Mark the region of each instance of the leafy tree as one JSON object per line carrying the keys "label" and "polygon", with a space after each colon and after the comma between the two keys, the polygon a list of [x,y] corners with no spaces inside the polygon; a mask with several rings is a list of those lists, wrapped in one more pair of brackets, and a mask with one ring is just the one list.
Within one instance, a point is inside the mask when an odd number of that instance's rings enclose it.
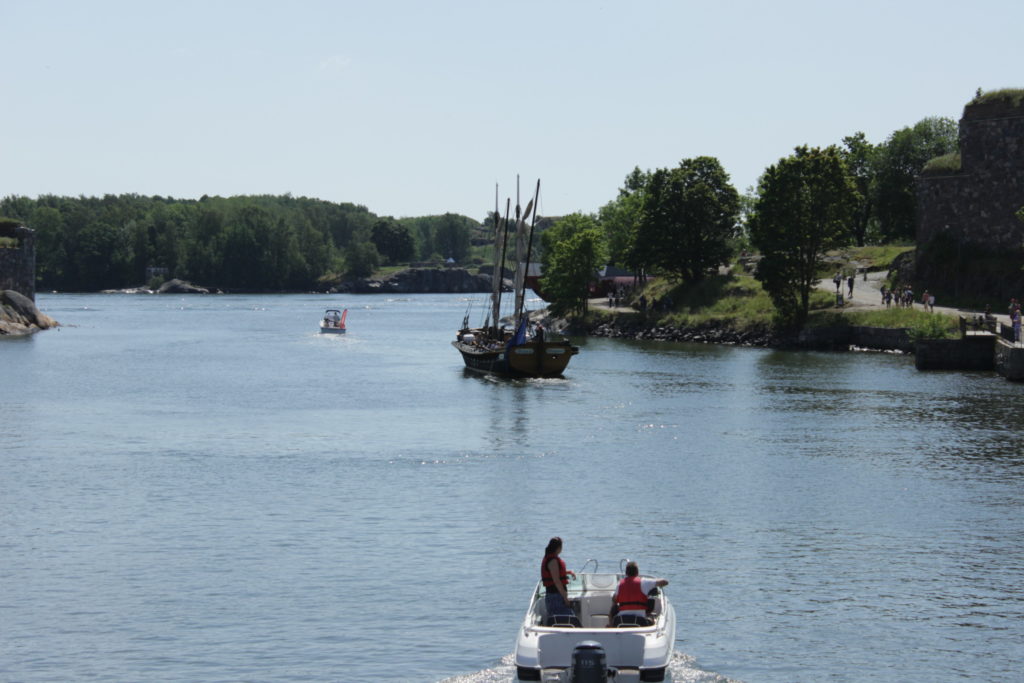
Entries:
{"label": "leafy tree", "polygon": [[351,277],[358,278],[370,277],[380,265],[380,256],[375,245],[368,239],[362,241],[354,241],[345,252],[346,262],[346,274]]}
{"label": "leafy tree", "polygon": [[442,254],[446,258],[452,258],[458,262],[465,260],[469,253],[471,243],[469,226],[461,217],[455,214],[447,213],[441,217],[434,233],[433,245],[435,250]]}
{"label": "leafy tree", "polygon": [[31,210],[31,218],[28,224],[37,232],[36,259],[36,279],[47,288],[64,288],[64,273],[67,261],[67,254],[65,249],[66,239],[61,213],[58,209],[47,206],[40,206]]}
{"label": "leafy tree", "polygon": [[373,226],[371,239],[381,256],[393,263],[408,261],[412,259],[415,253],[415,241],[411,232],[408,227],[390,218],[377,219]]}
{"label": "leafy tree", "polygon": [[131,248],[125,231],[108,224],[97,222],[89,225],[78,234],[74,251],[74,260],[78,274],[84,280],[94,283],[97,289],[110,289],[119,287],[128,275],[131,264]]}
{"label": "leafy tree", "polygon": [[599,212],[600,225],[604,228],[610,264],[623,266],[639,273],[645,269],[636,257],[636,242],[643,209],[644,191],[651,177],[651,172],[642,172],[638,166],[625,179],[624,185],[619,191],[617,198],[603,206]]}
{"label": "leafy tree", "polygon": [[269,282],[272,278],[272,259],[269,251],[270,237],[272,230],[272,218],[267,211],[254,204],[242,208],[237,214],[229,219],[227,224],[223,258],[221,266],[220,282],[228,288],[249,289],[274,286]]}
{"label": "leafy tree", "polygon": [[548,247],[545,251],[545,265],[541,286],[549,299],[552,312],[559,315],[571,312],[586,313],[590,285],[594,280],[598,269],[606,257],[604,236],[593,217],[573,214],[559,221],[544,236],[554,233],[562,238],[548,237]]}
{"label": "leafy tree", "polygon": [[223,261],[226,238],[223,213],[213,206],[205,206],[199,213],[195,222],[191,224],[188,231],[186,253],[181,275],[196,282],[213,283],[221,281],[221,265]]}
{"label": "leafy tree", "polygon": [[889,241],[914,239],[916,232],[916,214],[915,179],[929,159],[958,151],[958,125],[954,120],[943,117],[928,117],[913,125],[894,132],[877,150],[875,186],[872,200],[883,239]]}
{"label": "leafy tree", "polygon": [[716,158],[704,156],[683,160],[676,169],[657,169],[646,184],[637,244],[643,256],[642,261],[665,273],[690,283],[703,279],[709,271],[728,262],[730,254],[729,240],[736,235],[740,204],[738,193],[730,183],[728,176]]}
{"label": "leafy tree", "polygon": [[858,193],[858,205],[855,211],[852,226],[852,237],[857,246],[864,246],[872,213],[872,198],[874,187],[875,170],[878,148],[867,141],[865,134],[859,131],[852,135],[843,138],[843,146],[840,153]]}
{"label": "leafy tree", "polygon": [[802,147],[795,148],[795,153],[767,169],[760,180],[759,193],[749,227],[752,243],[763,253],[756,275],[774,302],[782,322],[799,325],[805,321],[808,313],[810,291],[819,279],[817,275],[822,266],[825,251],[840,244],[856,209],[857,194],[839,151],[835,146],[822,149]]}

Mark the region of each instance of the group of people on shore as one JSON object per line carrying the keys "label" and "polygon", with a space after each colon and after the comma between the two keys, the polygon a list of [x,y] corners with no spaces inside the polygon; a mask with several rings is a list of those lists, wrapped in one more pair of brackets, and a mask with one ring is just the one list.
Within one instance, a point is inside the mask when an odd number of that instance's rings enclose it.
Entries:
{"label": "group of people on shore", "polygon": [[[888,309],[894,305],[899,308],[912,308],[915,300],[913,289],[910,285],[898,286],[891,288],[887,288],[883,285],[880,289],[881,299],[881,303]],[[925,290],[921,298],[920,303],[925,311],[934,312],[935,296],[929,290]]]}
{"label": "group of people on shore", "polygon": [[[547,616],[574,616],[575,612],[571,606],[567,588],[571,577],[576,578],[575,572],[568,570],[564,561],[560,556],[563,548],[562,538],[553,536],[547,544],[541,566],[541,578],[545,591],[545,603]],[[610,617],[617,615],[646,618],[648,594],[651,590],[668,585],[667,579],[640,577],[637,563],[630,561],[626,565],[624,578],[620,580],[613,595],[613,613]]]}

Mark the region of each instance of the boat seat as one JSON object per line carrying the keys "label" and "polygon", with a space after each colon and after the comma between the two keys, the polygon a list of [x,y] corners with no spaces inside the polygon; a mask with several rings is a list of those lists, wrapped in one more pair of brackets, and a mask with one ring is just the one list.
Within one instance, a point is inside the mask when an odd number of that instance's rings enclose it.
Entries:
{"label": "boat seat", "polygon": [[582,626],[579,618],[574,614],[570,615],[556,615],[548,616],[545,620],[545,626],[556,627],[568,627],[581,628]]}
{"label": "boat seat", "polygon": [[645,626],[651,626],[652,622],[649,618],[645,616],[626,614],[618,614],[613,618],[612,625],[613,628],[619,628]]}

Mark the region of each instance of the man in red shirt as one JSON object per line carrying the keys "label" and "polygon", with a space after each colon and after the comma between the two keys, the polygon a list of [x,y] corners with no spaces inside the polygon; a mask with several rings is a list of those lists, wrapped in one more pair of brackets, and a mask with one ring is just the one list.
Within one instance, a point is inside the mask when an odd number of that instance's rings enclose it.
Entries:
{"label": "man in red shirt", "polygon": [[647,617],[648,594],[651,590],[665,586],[669,583],[666,579],[641,577],[639,575],[638,565],[631,561],[626,564],[626,576],[619,583],[613,596],[614,605],[618,610],[617,615],[631,615],[641,617]]}

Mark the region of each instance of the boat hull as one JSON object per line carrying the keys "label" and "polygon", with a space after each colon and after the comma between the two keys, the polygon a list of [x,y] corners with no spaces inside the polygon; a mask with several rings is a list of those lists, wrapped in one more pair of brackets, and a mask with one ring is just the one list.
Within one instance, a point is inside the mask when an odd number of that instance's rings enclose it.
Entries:
{"label": "boat hull", "polygon": [[[598,575],[596,580],[583,590],[575,593],[570,589],[570,596],[579,625],[575,627],[544,626],[544,591],[539,585],[518,634],[515,649],[515,662],[518,681],[570,680],[573,650],[586,641],[598,642],[605,653],[607,667],[617,669],[616,683],[664,680],[671,660],[675,640],[676,618],[674,609],[663,593],[658,598],[652,626],[608,627],[608,616],[613,590],[619,577],[612,575]],[[604,577],[609,577],[606,586],[601,586]]]}
{"label": "boat hull", "polygon": [[321,326],[320,331],[323,334],[346,334],[346,328],[328,327]]}
{"label": "boat hull", "polygon": [[476,343],[470,343],[456,340],[451,343],[461,354],[467,369],[478,372],[514,377],[557,377],[562,375],[572,356],[578,353],[578,348],[565,341],[539,342],[531,342],[511,347],[501,346],[495,349],[488,348]]}

